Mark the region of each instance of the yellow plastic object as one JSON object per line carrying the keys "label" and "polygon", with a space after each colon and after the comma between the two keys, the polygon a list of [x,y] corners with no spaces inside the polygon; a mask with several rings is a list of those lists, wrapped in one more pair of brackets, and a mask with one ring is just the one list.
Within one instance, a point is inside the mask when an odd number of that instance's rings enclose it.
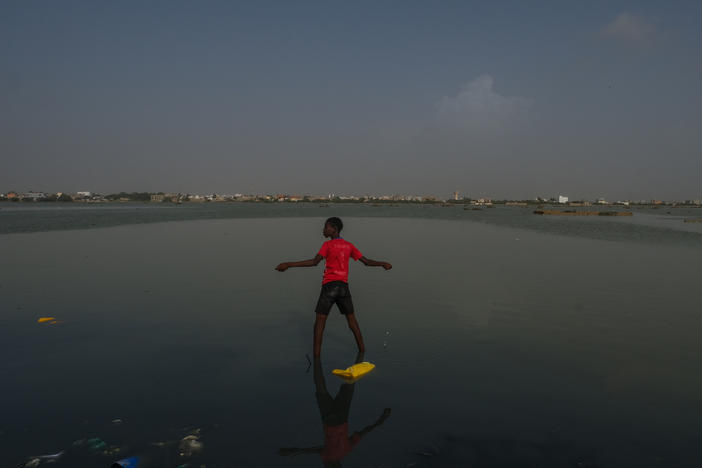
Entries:
{"label": "yellow plastic object", "polygon": [[49,322],[57,320],[54,318],[56,317],[41,317],[36,321],[39,323]]}
{"label": "yellow plastic object", "polygon": [[362,362],[353,365],[344,370],[340,369],[333,369],[333,374],[341,377],[347,379],[355,380],[363,376],[371,371],[375,368],[375,365],[369,362]]}

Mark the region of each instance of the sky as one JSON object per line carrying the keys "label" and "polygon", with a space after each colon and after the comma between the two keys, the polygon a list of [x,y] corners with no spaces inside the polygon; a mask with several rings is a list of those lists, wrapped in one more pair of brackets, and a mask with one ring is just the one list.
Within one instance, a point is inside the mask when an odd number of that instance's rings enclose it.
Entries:
{"label": "sky", "polygon": [[400,194],[448,196],[456,190],[467,197],[518,198],[565,195],[572,198],[641,199],[702,199],[702,2],[534,1],[375,1],[85,2],[4,1],[0,7],[0,192],[32,190],[74,192],[160,191],[189,193]]}

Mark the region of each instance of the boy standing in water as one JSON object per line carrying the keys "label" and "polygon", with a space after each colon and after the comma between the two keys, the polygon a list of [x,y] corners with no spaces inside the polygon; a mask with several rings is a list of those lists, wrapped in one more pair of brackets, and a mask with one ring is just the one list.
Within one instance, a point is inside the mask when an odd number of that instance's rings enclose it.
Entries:
{"label": "boy standing in water", "polygon": [[332,306],[336,303],[341,314],[345,315],[349,326],[354,335],[359,351],[364,353],[365,349],[361,332],[354,313],[354,308],[348,286],[348,272],[349,258],[360,261],[367,266],[382,266],[386,271],[392,268],[391,263],[372,260],[364,257],[354,245],[340,237],[340,233],[343,228],[343,222],[337,217],[331,217],[324,223],[323,235],[331,240],[324,242],[317,255],[313,259],[296,262],[285,262],[278,265],[275,269],[282,272],[292,267],[307,267],[316,266],[321,260],[325,258],[325,267],[322,284],[322,288],[316,308],[316,317],[314,328],[313,352],[315,357],[319,356],[321,351],[322,337],[327,317]]}

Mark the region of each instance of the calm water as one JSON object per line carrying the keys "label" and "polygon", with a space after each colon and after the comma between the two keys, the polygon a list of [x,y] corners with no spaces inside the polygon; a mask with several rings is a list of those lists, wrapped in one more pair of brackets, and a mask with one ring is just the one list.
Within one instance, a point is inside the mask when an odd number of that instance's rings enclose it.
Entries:
{"label": "calm water", "polygon": [[[275,272],[277,262],[312,257],[321,243],[321,222],[336,213],[346,222],[344,237],[355,243],[366,256],[394,263],[393,271],[351,265],[350,285],[368,349],[366,356],[378,369],[354,385],[349,414],[349,435],[375,423],[387,407],[391,416],[364,436],[341,463],[350,467],[546,467],[699,466],[702,431],[702,396],[699,273],[702,256],[702,224],[682,223],[684,217],[700,217],[702,211],[639,211],[631,218],[542,218],[516,207],[477,211],[438,207],[292,206],[247,205],[154,207],[150,205],[51,207],[2,204],[0,212],[0,334],[2,386],[0,433],[0,466],[14,467],[36,456],[66,451],[51,467],[109,467],[113,460],[136,454],[151,459],[151,466],[178,467],[324,466],[314,448],[324,445],[324,433],[316,396],[314,368],[308,364],[313,317],[322,267]],[[342,317],[333,311],[328,323],[322,357],[324,383],[333,398],[342,383],[330,371],[353,363],[355,345]],[[179,455],[179,440],[197,433],[203,449],[189,457]],[[60,324],[37,324],[41,316],[56,316]]]}

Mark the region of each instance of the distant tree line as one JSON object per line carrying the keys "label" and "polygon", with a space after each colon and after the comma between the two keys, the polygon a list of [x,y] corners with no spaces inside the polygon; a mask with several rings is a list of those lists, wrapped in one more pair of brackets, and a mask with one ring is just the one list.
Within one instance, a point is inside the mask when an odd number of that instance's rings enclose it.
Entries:
{"label": "distant tree line", "polygon": [[51,194],[44,197],[36,198],[28,198],[16,197],[10,198],[4,197],[0,197],[0,201],[19,202],[74,202],[73,198],[67,194],[61,194],[59,195],[55,194]]}
{"label": "distant tree line", "polygon": [[[151,193],[147,192],[129,192],[131,193],[123,192],[118,192],[120,193],[106,195],[105,199],[114,201],[115,200],[126,199],[132,201],[136,201],[147,202],[151,200]],[[161,191],[159,194],[163,194]]]}

